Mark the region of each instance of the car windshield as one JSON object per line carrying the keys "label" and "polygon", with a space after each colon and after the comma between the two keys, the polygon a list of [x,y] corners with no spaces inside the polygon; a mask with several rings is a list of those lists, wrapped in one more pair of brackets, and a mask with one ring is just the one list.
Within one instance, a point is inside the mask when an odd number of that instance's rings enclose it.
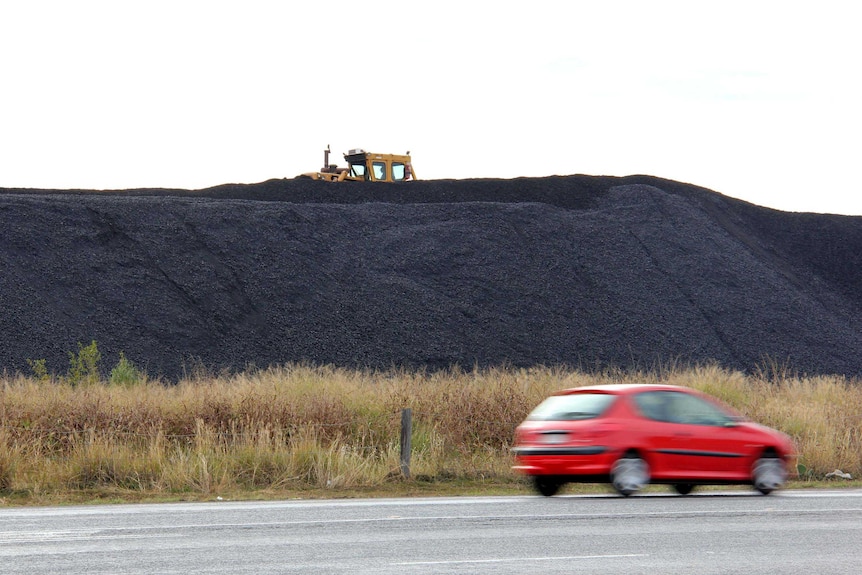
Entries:
{"label": "car windshield", "polygon": [[603,393],[574,393],[576,394],[558,395],[549,397],[534,409],[528,416],[527,420],[550,421],[557,421],[591,419],[599,416],[610,406],[616,396]]}

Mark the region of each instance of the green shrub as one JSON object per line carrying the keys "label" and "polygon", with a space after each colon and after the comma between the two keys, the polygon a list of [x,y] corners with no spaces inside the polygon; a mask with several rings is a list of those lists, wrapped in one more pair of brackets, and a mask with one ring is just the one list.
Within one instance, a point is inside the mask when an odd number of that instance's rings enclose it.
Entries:
{"label": "green shrub", "polygon": [[27,362],[33,372],[35,378],[40,381],[47,381],[50,379],[50,375],[48,373],[45,359],[31,360],[33,359],[27,359]]}
{"label": "green shrub", "polygon": [[145,379],[144,373],[135,366],[134,363],[127,359],[122,351],[119,354],[119,360],[115,367],[111,370],[110,377],[110,383],[113,385],[133,385],[138,383],[142,383]]}
{"label": "green shrub", "polygon": [[86,383],[98,383],[101,381],[100,368],[101,354],[94,339],[89,345],[83,346],[79,341],[77,354],[69,352],[70,362],[70,368],[67,376],[68,382],[72,385],[76,385]]}

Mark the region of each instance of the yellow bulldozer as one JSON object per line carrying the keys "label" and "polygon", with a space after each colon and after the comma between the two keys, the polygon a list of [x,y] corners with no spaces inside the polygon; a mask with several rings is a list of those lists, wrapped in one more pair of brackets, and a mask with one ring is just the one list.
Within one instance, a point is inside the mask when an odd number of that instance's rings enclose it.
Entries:
{"label": "yellow bulldozer", "polygon": [[320,171],[300,174],[300,178],[309,178],[314,180],[334,182],[351,181],[396,182],[404,182],[416,179],[409,150],[406,154],[382,154],[367,152],[362,149],[352,149],[343,155],[349,167],[339,167],[335,164],[329,164],[330,147],[328,145],[324,152],[324,166]]}

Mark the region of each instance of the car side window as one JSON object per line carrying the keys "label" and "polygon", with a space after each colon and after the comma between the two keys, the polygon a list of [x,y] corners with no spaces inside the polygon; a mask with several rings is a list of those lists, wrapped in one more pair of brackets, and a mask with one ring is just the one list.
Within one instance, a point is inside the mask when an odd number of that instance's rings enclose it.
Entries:
{"label": "car side window", "polygon": [[670,399],[667,392],[645,392],[634,395],[634,401],[641,414],[645,417],[656,421],[667,422],[671,422],[670,409]]}
{"label": "car side window", "polygon": [[376,180],[384,180],[386,176],[385,162],[372,162],[372,168],[375,181]]}
{"label": "car side window", "polygon": [[716,405],[702,398],[689,394],[679,393],[675,399],[675,403],[674,408],[676,420],[680,423],[699,425],[718,426],[723,426],[734,420],[731,416],[723,411]]}
{"label": "car side window", "polygon": [[730,414],[724,412],[717,406],[699,397],[685,393],[670,391],[655,391],[637,394],[634,399],[636,405],[644,416],[653,420],[672,423],[717,426],[723,426],[734,420]]}

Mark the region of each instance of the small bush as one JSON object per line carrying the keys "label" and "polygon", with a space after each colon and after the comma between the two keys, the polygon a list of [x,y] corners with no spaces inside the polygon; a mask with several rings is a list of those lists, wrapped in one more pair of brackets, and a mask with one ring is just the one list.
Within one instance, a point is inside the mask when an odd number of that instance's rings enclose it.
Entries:
{"label": "small bush", "polygon": [[46,363],[46,359],[39,359],[37,360],[27,359],[27,362],[31,369],[35,378],[40,381],[47,381],[51,378],[47,370]]}
{"label": "small bush", "polygon": [[135,366],[134,363],[127,359],[122,351],[119,353],[119,360],[115,367],[111,370],[110,377],[110,383],[113,385],[132,385],[142,383],[145,379],[144,373]]}
{"label": "small bush", "polygon": [[67,379],[71,385],[77,385],[85,383],[98,383],[101,381],[100,368],[101,354],[94,339],[89,345],[83,346],[79,341],[77,354],[69,352],[70,362],[70,368],[67,375]]}

